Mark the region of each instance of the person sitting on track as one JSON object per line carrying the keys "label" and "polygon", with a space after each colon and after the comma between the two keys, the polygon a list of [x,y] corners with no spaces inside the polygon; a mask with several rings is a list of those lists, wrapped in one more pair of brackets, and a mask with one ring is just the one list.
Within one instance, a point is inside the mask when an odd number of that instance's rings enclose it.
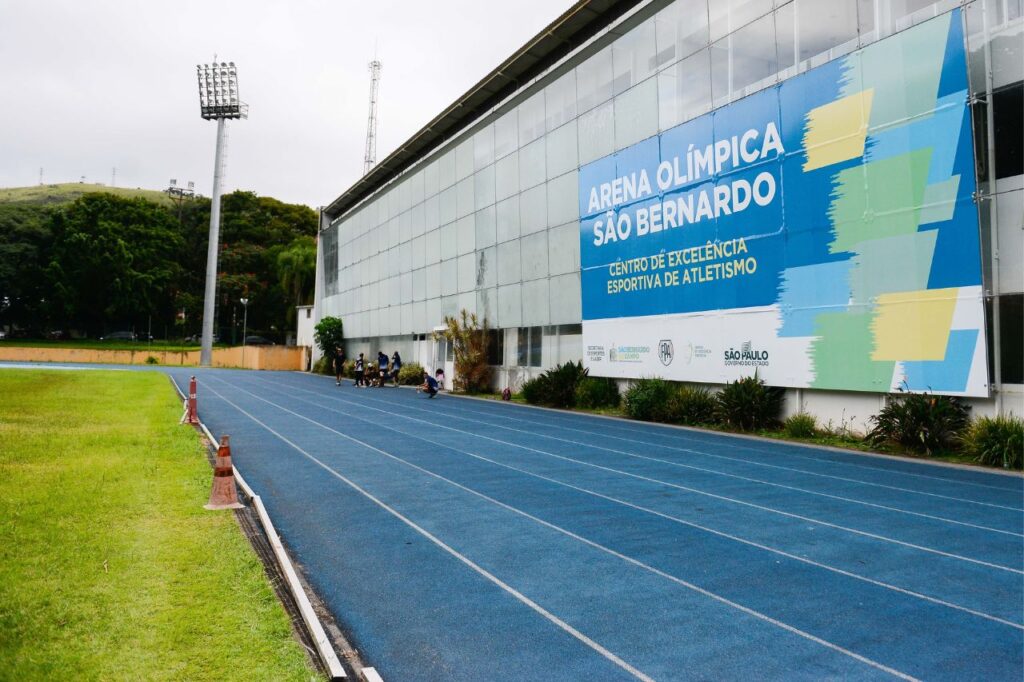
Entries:
{"label": "person sitting on track", "polygon": [[437,390],[444,390],[445,373],[443,368],[438,368],[435,373],[435,378],[437,385],[438,383]]}
{"label": "person sitting on track", "polygon": [[424,381],[423,385],[418,390],[429,394],[428,397],[432,398],[438,394],[438,381],[425,370],[423,376]]}

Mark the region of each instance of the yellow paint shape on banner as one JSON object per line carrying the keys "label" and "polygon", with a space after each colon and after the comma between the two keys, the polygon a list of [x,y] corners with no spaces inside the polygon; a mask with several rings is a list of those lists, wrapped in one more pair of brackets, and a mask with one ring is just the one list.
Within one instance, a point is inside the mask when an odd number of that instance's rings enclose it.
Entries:
{"label": "yellow paint shape on banner", "polygon": [[806,172],[863,155],[874,90],[868,89],[811,110],[807,116],[807,125],[802,142],[808,158],[802,169]]}
{"label": "yellow paint shape on banner", "polygon": [[877,311],[872,327],[875,343],[872,359],[878,361],[923,361],[944,359],[953,316],[958,297],[958,288],[940,289],[890,293],[877,296]]}

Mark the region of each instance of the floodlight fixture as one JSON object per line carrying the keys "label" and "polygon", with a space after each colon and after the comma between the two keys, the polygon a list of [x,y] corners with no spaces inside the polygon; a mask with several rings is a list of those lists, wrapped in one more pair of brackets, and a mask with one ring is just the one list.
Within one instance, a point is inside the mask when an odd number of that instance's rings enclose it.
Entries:
{"label": "floodlight fixture", "polygon": [[228,119],[242,119],[247,117],[247,106],[240,101],[237,74],[237,68],[233,62],[214,63],[197,65],[197,75],[200,99],[201,117],[207,120]]}
{"label": "floodlight fixture", "polygon": [[232,62],[215,62],[197,65],[197,75],[200,103],[200,113],[204,120],[217,120],[217,134],[209,235],[200,362],[200,366],[209,367],[212,363],[213,325],[215,314],[216,277],[218,266],[221,189],[221,181],[225,163],[224,155],[226,124],[228,119],[247,119],[248,107],[240,100],[236,65]]}

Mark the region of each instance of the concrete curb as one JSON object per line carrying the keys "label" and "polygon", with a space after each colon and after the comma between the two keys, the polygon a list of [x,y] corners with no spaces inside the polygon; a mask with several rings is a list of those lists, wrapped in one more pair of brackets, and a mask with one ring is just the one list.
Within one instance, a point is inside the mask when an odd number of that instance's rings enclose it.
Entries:
{"label": "concrete curb", "polygon": [[[292,563],[260,498],[247,483],[236,468],[232,466],[234,476],[239,486],[250,500],[256,510],[264,531],[273,550],[280,569],[285,577],[291,593],[331,680],[346,680],[347,675],[300,581]],[[199,426],[210,442],[215,444],[218,442],[200,418]],[[172,376],[168,374],[173,386],[183,400],[185,396]]]}

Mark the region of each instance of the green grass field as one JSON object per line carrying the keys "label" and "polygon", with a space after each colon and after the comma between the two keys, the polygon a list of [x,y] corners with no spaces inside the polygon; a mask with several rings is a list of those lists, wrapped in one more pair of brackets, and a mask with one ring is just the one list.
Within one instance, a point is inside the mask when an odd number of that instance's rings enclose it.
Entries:
{"label": "green grass field", "polygon": [[55,204],[70,203],[84,194],[96,192],[105,192],[128,198],[141,197],[165,205],[172,205],[171,199],[162,191],[134,188],[111,187],[99,184],[77,183],[62,183],[60,184],[48,184],[16,188],[0,188],[0,203],[14,203]]}
{"label": "green grass field", "polygon": [[0,680],[78,679],[130,680],[307,680],[318,677],[292,633],[288,619],[232,513],[204,511],[212,474],[194,430],[177,424],[181,406],[165,375],[147,372],[0,370]]}

